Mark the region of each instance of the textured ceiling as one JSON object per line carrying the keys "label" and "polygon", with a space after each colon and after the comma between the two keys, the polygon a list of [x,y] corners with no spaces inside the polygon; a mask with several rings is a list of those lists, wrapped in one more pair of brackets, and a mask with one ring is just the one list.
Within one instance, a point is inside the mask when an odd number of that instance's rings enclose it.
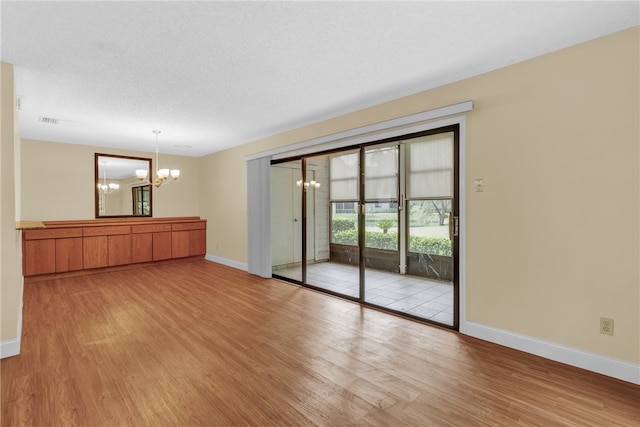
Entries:
{"label": "textured ceiling", "polygon": [[[475,75],[640,24],[639,2],[165,2],[1,2],[1,59],[15,65],[16,91],[22,105],[19,114],[21,137],[153,152],[155,145],[152,129],[162,129],[159,144],[162,153],[199,156]],[[41,123],[42,116],[59,120],[58,124]]]}

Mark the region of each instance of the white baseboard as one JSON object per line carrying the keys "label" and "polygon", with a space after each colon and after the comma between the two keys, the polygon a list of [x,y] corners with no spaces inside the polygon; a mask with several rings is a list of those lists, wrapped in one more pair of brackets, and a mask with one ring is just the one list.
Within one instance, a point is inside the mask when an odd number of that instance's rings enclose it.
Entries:
{"label": "white baseboard", "polygon": [[20,310],[18,314],[18,326],[17,337],[7,340],[0,342],[0,359],[15,356],[20,354],[21,342],[22,321],[23,303],[22,301]]}
{"label": "white baseboard", "polygon": [[206,260],[214,262],[244,271],[248,271],[248,266],[246,263],[242,263],[237,261],[221,257],[215,256],[211,254],[206,254],[205,257]]}
{"label": "white baseboard", "polygon": [[538,339],[474,322],[466,321],[460,328],[460,332],[467,335],[556,361],[629,382],[640,385],[640,365],[609,357]]}
{"label": "white baseboard", "polygon": [[11,339],[0,342],[0,359],[2,359],[18,355],[20,352],[20,345],[21,343],[19,337],[16,337]]}

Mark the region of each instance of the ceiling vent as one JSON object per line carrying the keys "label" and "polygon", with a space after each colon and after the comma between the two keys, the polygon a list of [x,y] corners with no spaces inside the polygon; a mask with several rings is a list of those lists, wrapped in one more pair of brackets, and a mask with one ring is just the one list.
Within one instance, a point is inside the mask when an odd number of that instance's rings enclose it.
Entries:
{"label": "ceiling vent", "polygon": [[42,123],[53,124],[59,124],[59,119],[45,117],[41,117],[40,120]]}

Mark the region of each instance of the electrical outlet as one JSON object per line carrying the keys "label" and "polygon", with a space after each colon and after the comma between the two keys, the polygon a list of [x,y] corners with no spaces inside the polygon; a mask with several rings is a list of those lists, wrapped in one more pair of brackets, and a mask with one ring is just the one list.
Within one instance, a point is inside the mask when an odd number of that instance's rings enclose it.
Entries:
{"label": "electrical outlet", "polygon": [[613,336],[614,334],[614,319],[610,318],[601,317],[600,320],[600,333],[603,334]]}

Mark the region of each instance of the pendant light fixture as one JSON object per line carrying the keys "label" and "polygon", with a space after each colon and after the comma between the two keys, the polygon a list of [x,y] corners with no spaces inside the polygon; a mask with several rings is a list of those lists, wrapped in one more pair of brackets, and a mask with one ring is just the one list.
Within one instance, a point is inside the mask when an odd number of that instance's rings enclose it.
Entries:
{"label": "pendant light fixture", "polygon": [[116,183],[107,183],[106,173],[107,163],[106,161],[102,161],[103,167],[102,166],[103,174],[103,182],[98,184],[98,188],[101,192],[103,194],[109,194],[119,189],[120,185]]}
{"label": "pendant light fixture", "polygon": [[159,188],[160,187],[179,178],[180,174],[180,169],[169,169],[165,168],[161,169],[159,165],[159,158],[158,135],[162,132],[159,130],[154,130],[152,131],[155,135],[155,140],[156,144],[155,148],[156,158],[156,175],[155,180],[152,184],[147,178],[147,170],[139,169],[141,170],[136,170],[136,175],[139,180],[145,180],[150,184],[154,185]]}

